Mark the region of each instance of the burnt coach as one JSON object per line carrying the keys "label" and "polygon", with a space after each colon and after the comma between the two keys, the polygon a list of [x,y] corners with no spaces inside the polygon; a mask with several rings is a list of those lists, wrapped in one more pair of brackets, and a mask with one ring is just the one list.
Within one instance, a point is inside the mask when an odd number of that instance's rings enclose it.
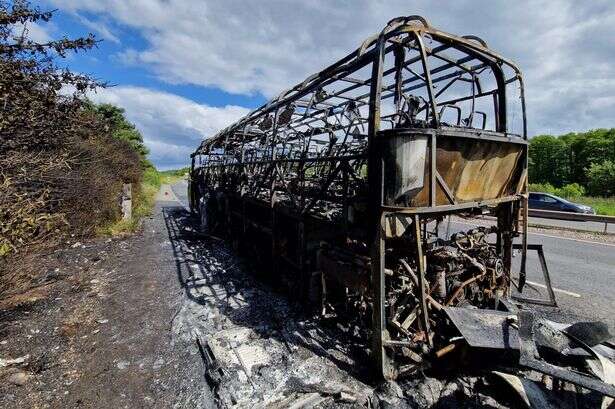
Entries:
{"label": "burnt coach", "polygon": [[[533,302],[555,304],[540,246],[527,245],[527,137],[523,79],[516,64],[492,51],[483,40],[474,36],[455,36],[431,27],[425,19],[415,16],[394,19],[379,34],[365,40],[358,49],[288,90],[205,141],[193,152],[189,186],[190,206],[212,235],[227,237],[240,250],[258,262],[261,271],[285,287],[296,297],[325,315],[334,314],[368,338],[372,357],[382,376],[392,378],[421,369],[426,357],[441,356],[455,347],[455,338],[447,328],[461,310],[506,310],[512,292],[519,298],[524,282],[527,250],[538,250],[548,288],[547,298]],[[450,234],[450,218],[462,217],[475,228]],[[491,215],[498,221],[486,228],[476,218]],[[513,251],[519,252],[518,262],[513,273]]]}

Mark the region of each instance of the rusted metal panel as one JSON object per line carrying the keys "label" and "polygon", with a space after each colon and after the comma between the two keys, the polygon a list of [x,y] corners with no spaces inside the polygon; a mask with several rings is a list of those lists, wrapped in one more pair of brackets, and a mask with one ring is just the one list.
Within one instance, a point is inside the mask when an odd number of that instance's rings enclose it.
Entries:
{"label": "rusted metal panel", "polygon": [[[438,182],[436,192],[436,205],[448,205],[452,203],[459,203],[488,200],[514,195],[520,175],[520,162],[524,149],[523,145],[473,139],[447,138],[445,134],[438,133],[436,153],[436,168],[445,186]],[[384,203],[390,206],[429,207],[430,186],[424,182],[431,179],[431,169],[427,135],[401,131],[388,131],[383,135],[384,179],[385,190]]]}
{"label": "rusted metal panel", "polygon": [[[492,142],[485,142],[473,140],[463,141],[456,139],[439,138],[437,150],[437,169],[440,174],[453,193],[455,198],[459,202],[463,202],[494,199],[515,194],[516,180],[519,176],[519,164],[523,150],[521,145]],[[439,194],[438,203],[443,204],[449,202]]]}

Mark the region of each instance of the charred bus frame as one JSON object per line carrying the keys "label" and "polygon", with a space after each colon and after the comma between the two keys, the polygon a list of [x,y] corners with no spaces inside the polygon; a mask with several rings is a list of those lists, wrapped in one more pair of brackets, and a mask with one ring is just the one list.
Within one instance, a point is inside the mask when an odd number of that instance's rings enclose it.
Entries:
{"label": "charred bus frame", "polygon": [[[474,36],[459,37],[434,29],[420,16],[392,19],[380,34],[367,39],[357,50],[263,105],[201,144],[191,156],[190,206],[208,227],[228,235],[240,245],[255,248],[254,256],[271,265],[273,276],[294,276],[300,287],[292,287],[306,298],[315,291],[324,304],[340,288],[330,282],[337,280],[356,307],[370,317],[371,350],[380,373],[389,379],[411,371],[421,362],[421,353],[438,351],[438,315],[447,306],[468,302],[494,309],[510,295],[512,282],[520,292],[524,287],[527,246],[527,133],[522,74],[515,64],[489,49],[484,41]],[[443,240],[437,237],[440,222],[448,215],[471,217],[487,214],[497,216],[497,228],[475,230]],[[521,265],[518,277],[512,275],[513,238],[520,236]],[[494,233],[496,243],[487,243],[486,237]],[[555,304],[552,290],[549,299],[541,302]],[[521,123],[515,134],[512,127],[514,121]],[[543,262],[546,283],[549,275]]]}

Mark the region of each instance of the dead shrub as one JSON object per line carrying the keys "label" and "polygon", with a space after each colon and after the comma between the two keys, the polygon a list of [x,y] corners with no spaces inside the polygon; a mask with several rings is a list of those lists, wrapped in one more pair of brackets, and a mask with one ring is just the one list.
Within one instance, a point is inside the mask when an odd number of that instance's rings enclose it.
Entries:
{"label": "dead shrub", "polygon": [[[97,42],[92,35],[72,40],[67,38],[42,44],[30,40],[27,29],[29,23],[43,23],[52,18],[53,13],[40,10],[24,0],[6,1],[0,0],[0,296],[10,287],[22,287],[14,283],[5,283],[8,277],[27,277],[23,274],[7,274],[5,267],[9,265],[15,266],[27,247],[52,245],[66,234],[81,236],[93,234],[96,227],[119,218],[119,199],[122,183],[132,183],[137,190],[142,176],[142,154],[130,143],[116,138],[105,119],[84,96],[87,91],[104,85],[86,76],[61,69],[54,63],[54,59],[95,46]],[[66,89],[75,90],[72,94],[66,95]]]}

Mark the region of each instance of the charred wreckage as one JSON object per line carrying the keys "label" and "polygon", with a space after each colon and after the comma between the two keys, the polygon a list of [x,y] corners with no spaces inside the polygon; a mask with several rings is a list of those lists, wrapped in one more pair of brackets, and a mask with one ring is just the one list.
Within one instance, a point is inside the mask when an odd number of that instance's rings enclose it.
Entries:
{"label": "charred wreckage", "polygon": [[[579,323],[567,326],[542,319],[526,306],[530,303],[556,306],[541,245],[527,244],[527,184],[528,150],[523,78],[517,65],[491,50],[483,40],[474,36],[455,36],[433,28],[419,15],[393,19],[379,34],[365,40],[357,50],[288,90],[207,140],[192,154],[189,191],[191,209],[212,234],[226,236],[239,249],[267,268],[267,274],[308,305],[353,325],[357,333],[365,338],[380,376],[389,379],[406,376],[449,358],[459,366],[468,364],[469,351],[479,353],[478,366],[492,369],[505,368],[516,376],[534,370],[564,384],[599,392],[607,399],[615,396],[613,352],[607,329],[599,323]],[[536,251],[547,289],[544,299],[525,297],[527,253]],[[485,214],[496,217],[496,225],[442,235],[445,220],[455,215],[471,223]],[[518,254],[519,266],[513,269],[513,254]]]}

